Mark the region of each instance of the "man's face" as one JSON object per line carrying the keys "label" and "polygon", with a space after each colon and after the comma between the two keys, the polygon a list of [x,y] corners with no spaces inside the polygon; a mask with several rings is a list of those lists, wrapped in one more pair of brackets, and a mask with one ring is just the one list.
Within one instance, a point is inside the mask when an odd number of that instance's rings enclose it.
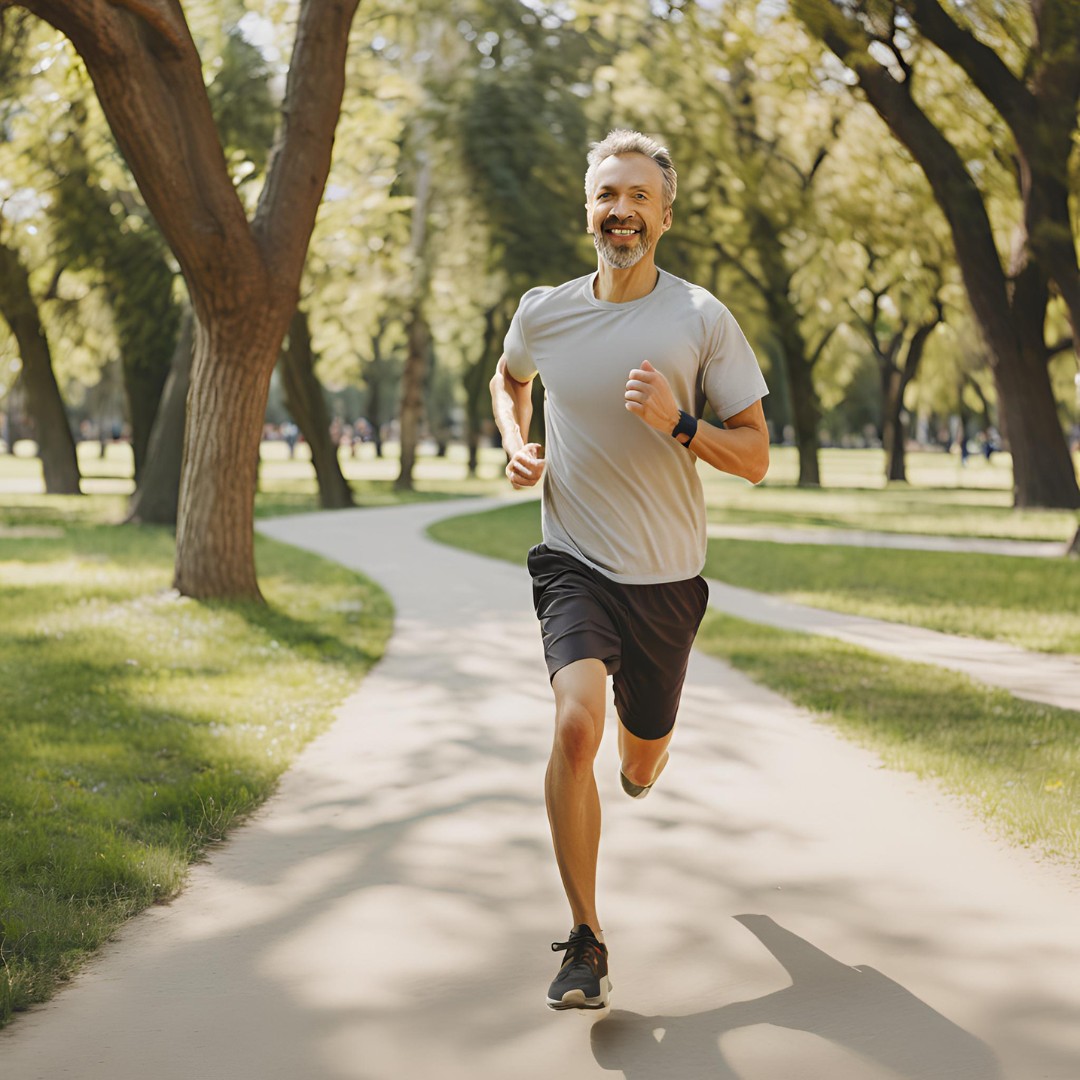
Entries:
{"label": "man's face", "polygon": [[608,265],[618,269],[629,269],[644,257],[671,223],[671,208],[663,207],[663,181],[660,166],[645,154],[632,153],[607,157],[597,169],[592,197],[587,206],[587,226],[600,256]]}

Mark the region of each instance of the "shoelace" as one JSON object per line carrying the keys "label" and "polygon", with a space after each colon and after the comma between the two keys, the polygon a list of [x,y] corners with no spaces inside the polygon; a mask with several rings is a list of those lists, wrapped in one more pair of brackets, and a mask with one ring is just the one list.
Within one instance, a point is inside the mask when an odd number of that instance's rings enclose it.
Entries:
{"label": "shoelace", "polygon": [[567,951],[567,956],[563,963],[563,967],[583,963],[587,965],[593,974],[597,972],[601,947],[595,939],[583,935],[564,942],[551,942],[551,949],[556,952]]}

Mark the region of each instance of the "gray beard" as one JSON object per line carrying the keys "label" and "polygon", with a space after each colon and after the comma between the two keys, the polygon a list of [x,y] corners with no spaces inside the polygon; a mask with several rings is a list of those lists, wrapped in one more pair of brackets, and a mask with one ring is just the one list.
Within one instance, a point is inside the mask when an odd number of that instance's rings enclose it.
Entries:
{"label": "gray beard", "polygon": [[628,269],[637,264],[647,253],[652,244],[644,225],[638,236],[637,243],[632,246],[618,246],[609,241],[603,230],[594,234],[594,244],[601,258],[611,267],[617,269]]}

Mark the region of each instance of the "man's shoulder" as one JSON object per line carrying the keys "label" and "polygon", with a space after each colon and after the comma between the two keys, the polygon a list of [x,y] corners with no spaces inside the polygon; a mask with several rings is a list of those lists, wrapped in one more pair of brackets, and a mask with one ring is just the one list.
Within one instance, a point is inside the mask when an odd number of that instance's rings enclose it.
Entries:
{"label": "man's shoulder", "polygon": [[583,292],[585,284],[591,278],[592,274],[587,274],[555,286],[550,285],[534,287],[522,295],[519,305],[519,313],[530,314],[552,307],[557,307],[577,299]]}
{"label": "man's shoulder", "polygon": [[688,281],[666,271],[660,271],[664,275],[666,299],[673,304],[683,304],[709,318],[718,319],[730,313],[726,305],[706,288]]}

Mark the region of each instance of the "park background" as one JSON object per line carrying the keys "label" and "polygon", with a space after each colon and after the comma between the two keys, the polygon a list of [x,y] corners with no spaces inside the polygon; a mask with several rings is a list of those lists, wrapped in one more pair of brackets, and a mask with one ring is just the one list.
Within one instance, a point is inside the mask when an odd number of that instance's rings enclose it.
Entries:
{"label": "park background", "polygon": [[[478,3],[186,3],[35,0],[0,13],[0,660],[4,702],[0,725],[0,1020],[44,997],[128,915],[179,890],[187,866],[255,807],[385,647],[393,612],[376,585],[321,560],[254,536],[256,516],[499,492],[505,458],[494,443],[486,388],[520,294],[588,271],[596,256],[584,231],[584,155],[616,124],[655,132],[674,152],[681,184],[659,264],[716,292],[738,317],[765,369],[774,464],[763,486],[705,476],[710,526],[709,576],[798,601],[1069,656],[1080,654],[1080,572],[1076,560],[1080,423],[1077,98],[1080,91],[1080,11],[1068,0],[1006,5],[976,2]],[[883,752],[890,763],[939,780],[1007,836],[1073,868],[1080,864],[1077,715],[831,643],[757,631],[713,616],[704,644]],[[513,560],[537,533],[535,502],[451,528],[444,539]],[[852,544],[852,531],[953,539],[953,552]],[[972,540],[1057,545],[1049,558],[970,551]]]}

